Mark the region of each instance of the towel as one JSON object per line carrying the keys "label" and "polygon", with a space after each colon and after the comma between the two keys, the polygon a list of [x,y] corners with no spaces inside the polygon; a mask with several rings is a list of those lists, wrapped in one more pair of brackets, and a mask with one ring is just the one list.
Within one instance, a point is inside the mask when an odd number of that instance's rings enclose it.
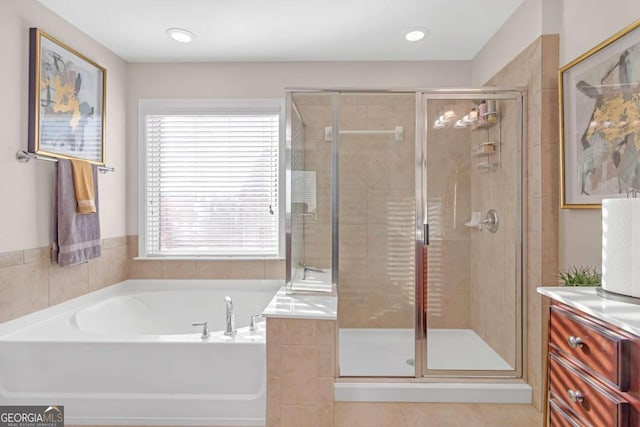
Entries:
{"label": "towel", "polygon": [[95,203],[93,169],[91,164],[85,161],[72,159],[71,162],[73,173],[73,180],[77,205],[77,212],[80,214],[85,214],[96,213],[96,207]]}
{"label": "towel", "polygon": [[76,209],[77,205],[73,182],[71,161],[65,159],[59,159],[57,165],[56,183],[54,187],[54,199],[52,217],[52,260],[62,266],[74,265],[85,262],[101,255],[101,241],[100,236],[98,192],[97,185],[97,167],[92,164],[93,192],[95,198],[96,212],[88,214],[77,214]]}

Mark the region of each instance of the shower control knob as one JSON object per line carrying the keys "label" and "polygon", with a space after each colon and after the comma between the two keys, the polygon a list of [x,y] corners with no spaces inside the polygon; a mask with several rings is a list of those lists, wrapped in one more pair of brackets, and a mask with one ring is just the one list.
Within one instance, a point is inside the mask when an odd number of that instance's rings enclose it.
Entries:
{"label": "shower control knob", "polygon": [[567,340],[567,341],[569,345],[572,349],[582,348],[583,344],[584,344],[581,338],[582,337],[570,336],[569,336]]}
{"label": "shower control knob", "polygon": [[575,403],[579,403],[583,402],[584,398],[583,394],[579,391],[577,390],[573,390],[569,389],[568,391],[567,389],[568,396],[571,401]]}

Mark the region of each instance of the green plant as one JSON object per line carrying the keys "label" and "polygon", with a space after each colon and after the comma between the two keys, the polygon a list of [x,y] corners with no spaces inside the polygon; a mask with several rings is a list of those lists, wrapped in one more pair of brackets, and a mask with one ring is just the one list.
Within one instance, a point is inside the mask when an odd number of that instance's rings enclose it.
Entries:
{"label": "green plant", "polygon": [[599,286],[601,283],[601,274],[593,267],[575,266],[571,266],[568,270],[560,273],[559,277],[564,286]]}

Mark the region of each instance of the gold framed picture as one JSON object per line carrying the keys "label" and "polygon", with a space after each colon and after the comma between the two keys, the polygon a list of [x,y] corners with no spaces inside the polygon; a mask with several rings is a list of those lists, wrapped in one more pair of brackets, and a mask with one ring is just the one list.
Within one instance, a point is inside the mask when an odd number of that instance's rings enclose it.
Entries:
{"label": "gold framed picture", "polygon": [[602,199],[607,198],[625,197],[629,190],[640,189],[640,19],[560,69],[558,75],[559,80],[561,177],[561,208],[600,208]]}
{"label": "gold framed picture", "polygon": [[100,165],[105,165],[105,107],[106,69],[47,34],[36,28],[30,28],[28,150],[29,152],[52,157],[76,158]]}

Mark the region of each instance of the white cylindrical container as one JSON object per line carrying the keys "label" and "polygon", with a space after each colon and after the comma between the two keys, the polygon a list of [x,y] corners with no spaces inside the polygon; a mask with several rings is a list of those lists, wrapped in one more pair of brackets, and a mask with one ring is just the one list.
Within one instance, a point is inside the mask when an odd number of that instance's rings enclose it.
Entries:
{"label": "white cylindrical container", "polygon": [[627,296],[640,297],[640,198],[630,199],[604,199],[602,205],[602,286],[604,290]]}

